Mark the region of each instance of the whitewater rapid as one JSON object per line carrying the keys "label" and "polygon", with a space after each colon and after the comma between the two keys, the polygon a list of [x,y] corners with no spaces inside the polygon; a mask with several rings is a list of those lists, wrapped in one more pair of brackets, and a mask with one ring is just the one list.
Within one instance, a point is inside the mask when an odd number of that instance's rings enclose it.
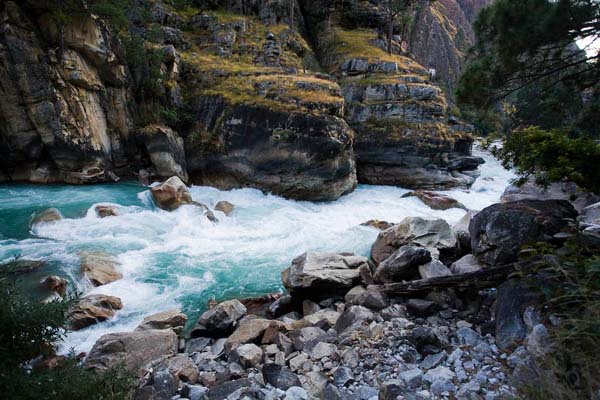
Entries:
{"label": "whitewater rapid", "polygon": [[[104,333],[133,330],[146,315],[173,308],[181,308],[193,320],[204,308],[211,297],[220,300],[234,297],[259,295],[282,290],[280,272],[289,265],[293,258],[307,251],[341,251],[367,255],[378,231],[360,224],[370,219],[397,222],[408,216],[445,219],[452,225],[466,213],[460,209],[441,211],[431,210],[415,197],[401,198],[408,190],[395,187],[359,185],[355,191],[334,202],[316,203],[287,200],[252,189],[221,191],[213,188],[192,186],[192,198],[211,207],[219,201],[226,200],[236,205],[231,217],[215,211],[219,223],[209,222],[197,207],[185,206],[171,213],[156,209],[151,202],[148,190],[141,186],[128,187],[122,201],[106,187],[79,201],[86,209],[58,222],[39,225],[24,238],[0,237],[0,262],[17,253],[25,258],[47,260],[82,293],[112,295],[121,298],[124,308],[111,320],[68,335],[62,350],[88,351],[96,340]],[[473,154],[481,156],[487,161],[481,168],[481,176],[469,190],[456,189],[444,192],[460,201],[468,208],[478,210],[498,201],[513,175],[502,168],[498,161],[486,152],[476,149]],[[116,256],[123,279],[95,288],[85,284],[79,273],[79,250],[102,249]],[[27,194],[46,203],[56,200],[53,206],[64,212],[61,203],[71,201],[71,196],[85,196],[86,187],[67,187],[66,191],[44,192],[44,187],[36,187]],[[93,209],[98,204],[115,204],[120,216],[99,219]],[[0,207],[11,205],[5,188],[0,187]]]}

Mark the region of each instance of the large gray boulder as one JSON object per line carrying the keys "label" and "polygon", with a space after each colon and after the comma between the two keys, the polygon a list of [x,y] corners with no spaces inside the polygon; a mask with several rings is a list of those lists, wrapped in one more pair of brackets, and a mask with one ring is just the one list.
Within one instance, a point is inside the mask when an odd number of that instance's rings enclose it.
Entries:
{"label": "large gray boulder", "polygon": [[94,345],[85,362],[85,367],[100,372],[122,365],[128,370],[140,376],[143,374],[145,368],[155,361],[160,361],[177,353],[178,336],[171,330],[147,330],[141,331],[113,333],[102,336]]}
{"label": "large gray boulder", "polygon": [[385,230],[379,234],[371,249],[371,257],[377,265],[385,260],[400,247],[406,244],[413,243],[418,244],[428,249],[432,256],[436,257],[441,253],[454,249],[456,246],[456,237],[447,222],[441,219],[431,220],[425,219],[418,217],[407,217],[397,224]]}
{"label": "large gray boulder", "polygon": [[369,263],[367,258],[349,253],[338,254],[334,253],[305,253],[291,261],[293,265],[282,272],[282,280],[285,287],[295,296],[308,297],[315,297],[330,296],[337,293],[344,293],[360,282],[360,267],[368,267]]}
{"label": "large gray boulder", "polygon": [[219,303],[202,314],[190,334],[192,338],[204,336],[213,337],[221,337],[226,336],[232,332],[238,321],[246,314],[247,308],[238,300],[234,299]]}
{"label": "large gray boulder", "polygon": [[536,185],[532,179],[520,186],[512,185],[507,187],[501,197],[501,203],[517,202],[524,200],[568,200],[579,213],[586,207],[596,202],[600,201],[600,196],[582,189],[572,182],[558,182],[552,183],[546,188]]}
{"label": "large gray boulder", "polygon": [[486,208],[474,216],[469,226],[473,254],[482,261],[490,265],[497,265],[517,261],[519,252],[522,246],[540,241],[549,242],[556,233],[570,230],[568,220],[573,220],[577,217],[577,213],[571,204],[564,200],[524,200],[510,203],[495,204]]}
{"label": "large gray boulder", "polygon": [[423,247],[413,244],[409,244],[401,247],[379,265],[376,270],[374,276],[375,283],[386,283],[397,282],[419,276],[419,266],[430,262],[432,259],[430,252]]}

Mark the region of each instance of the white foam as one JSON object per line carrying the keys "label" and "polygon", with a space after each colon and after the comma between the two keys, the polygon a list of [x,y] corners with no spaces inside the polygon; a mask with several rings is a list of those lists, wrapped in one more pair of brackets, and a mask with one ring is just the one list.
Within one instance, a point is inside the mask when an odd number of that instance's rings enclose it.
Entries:
{"label": "white foam", "polygon": [[[84,249],[102,249],[116,255],[124,279],[91,290],[92,293],[101,293],[121,297],[124,307],[114,319],[68,335],[62,350],[88,351],[97,338],[106,333],[131,330],[147,315],[183,305],[190,312],[204,307],[209,297],[223,298],[241,293],[257,293],[281,289],[279,273],[298,255],[306,251],[350,251],[366,255],[378,233],[375,229],[359,225],[370,219],[397,222],[408,216],[445,219],[452,225],[466,213],[460,209],[441,211],[431,210],[415,197],[401,198],[408,191],[403,188],[361,185],[352,193],[334,202],[314,203],[288,200],[252,189],[221,191],[214,188],[194,186],[190,189],[194,199],[212,208],[219,200],[227,200],[236,206],[230,218],[217,211],[218,223],[209,222],[198,207],[185,206],[171,212],[155,209],[146,190],[138,195],[144,207],[118,205],[119,217],[97,218],[93,204],[83,218],[69,218],[35,227],[34,232],[40,238],[20,241],[3,241],[0,245],[1,252],[18,249],[27,257],[48,258],[60,263],[65,273],[77,281],[80,289],[87,289],[81,283],[77,252]],[[455,189],[446,192],[470,208],[480,209],[497,201],[513,175],[488,154],[477,149],[474,154],[484,157],[487,162],[481,169],[481,176],[470,190]]]}

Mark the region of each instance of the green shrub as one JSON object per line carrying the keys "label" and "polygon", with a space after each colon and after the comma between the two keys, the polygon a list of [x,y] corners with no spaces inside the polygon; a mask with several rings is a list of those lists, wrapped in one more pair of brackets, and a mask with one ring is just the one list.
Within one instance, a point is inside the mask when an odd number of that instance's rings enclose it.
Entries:
{"label": "green shrub", "polygon": [[111,370],[103,374],[99,374],[83,369],[76,358],[71,355],[61,360],[58,366],[52,369],[30,368],[29,363],[38,357],[50,357],[54,355],[56,344],[64,338],[67,328],[67,312],[76,300],[76,297],[44,303],[33,300],[18,291],[13,282],[14,277],[4,272],[10,270],[10,263],[0,266],[0,386],[3,398],[14,400],[51,400],[82,399],[90,400],[129,399],[134,377],[122,369]]}
{"label": "green shrub", "polygon": [[571,134],[561,130],[552,130],[548,131],[535,127],[529,127],[511,133],[505,140],[502,147],[494,151],[496,156],[501,159],[505,167],[514,168],[519,176],[517,183],[522,183],[530,177],[534,177],[536,183],[545,187],[552,182],[567,180],[574,182],[584,188],[600,194],[600,144],[588,136]]}

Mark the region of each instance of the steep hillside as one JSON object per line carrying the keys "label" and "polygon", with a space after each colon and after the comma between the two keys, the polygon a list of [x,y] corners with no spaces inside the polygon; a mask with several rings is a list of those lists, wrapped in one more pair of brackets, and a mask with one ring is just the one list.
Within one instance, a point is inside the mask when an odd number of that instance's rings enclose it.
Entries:
{"label": "steep hillside", "polygon": [[469,157],[471,138],[462,125],[447,116],[445,94],[430,78],[427,69],[408,57],[386,53],[377,29],[377,14],[370,5],[355,9],[316,2],[283,7],[276,2],[259,0],[226,6],[217,1],[176,8],[161,1],[128,3],[126,28],[93,15],[85,6],[72,18],[61,20],[45,1],[31,0],[24,2],[9,1],[0,4],[0,152],[0,181],[91,183],[129,177],[160,178],[176,175],[187,181],[227,188],[250,186],[296,199],[331,200],[352,190],[358,181],[430,188],[470,185],[475,165]]}

